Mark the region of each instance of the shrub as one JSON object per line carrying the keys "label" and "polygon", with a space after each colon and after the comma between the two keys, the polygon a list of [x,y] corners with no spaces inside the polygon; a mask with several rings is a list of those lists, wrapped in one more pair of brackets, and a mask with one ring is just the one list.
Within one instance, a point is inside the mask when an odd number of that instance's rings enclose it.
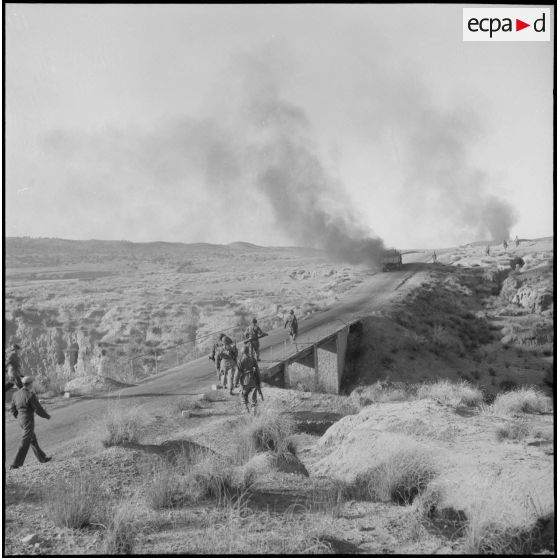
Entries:
{"label": "shrub", "polygon": [[106,530],[104,541],[104,552],[107,554],[132,554],[140,528],[134,517],[135,510],[133,502],[124,502],[115,509]]}
{"label": "shrub", "polygon": [[454,384],[446,379],[440,379],[436,383],[424,384],[418,388],[417,395],[418,399],[430,398],[440,403],[456,407],[465,405],[472,407],[480,405],[484,399],[481,390],[472,386],[468,382],[462,381]]}
{"label": "shrub", "polygon": [[503,441],[504,439],[517,440],[521,440],[525,438],[530,435],[531,429],[528,423],[524,421],[518,421],[497,427],[496,432],[496,436],[498,441]]}
{"label": "shrub", "polygon": [[95,509],[95,505],[98,499],[99,491],[99,484],[98,479],[89,474],[80,474],[68,480],[60,480],[54,487],[48,490],[48,501],[50,502],[51,514],[52,519],[57,525],[74,529],[78,529],[90,525]]}
{"label": "shrub", "polygon": [[509,415],[517,413],[546,413],[552,411],[552,399],[536,388],[530,387],[523,387],[513,391],[498,394],[494,402],[491,407],[493,413],[499,415]]}
{"label": "shrub", "polygon": [[187,483],[182,475],[180,475],[176,467],[161,459],[157,464],[152,473],[152,477],[146,486],[145,493],[146,499],[151,508],[155,510],[167,508],[172,508],[181,505],[187,500],[195,500],[196,498],[190,494],[184,489]]}
{"label": "shrub", "polygon": [[251,471],[245,471],[241,469],[236,469],[231,461],[216,454],[208,456],[197,464],[190,477],[195,483],[200,497],[216,500],[221,506],[234,501],[242,501],[248,498],[251,492],[255,479],[255,474]]}
{"label": "shrub", "polygon": [[143,427],[143,421],[136,409],[123,409],[116,406],[110,407],[104,419],[104,424],[105,434],[102,440],[103,446],[108,447],[132,443],[138,443],[141,438]]}
{"label": "shrub", "polygon": [[242,463],[246,462],[258,452],[270,451],[279,454],[287,452],[296,453],[291,437],[295,431],[295,421],[289,414],[285,414],[272,407],[265,409],[259,414],[254,417],[245,417],[236,431],[237,443],[236,461]]}
{"label": "shrub", "polygon": [[464,553],[469,554],[515,554],[524,555],[551,549],[554,544],[552,503],[544,506],[534,500],[531,494],[518,496],[510,487],[492,486],[483,491],[481,499],[475,502],[467,512],[468,521],[465,530]]}
{"label": "shrub", "polygon": [[428,484],[437,474],[430,452],[419,446],[401,448],[393,452],[388,458],[377,466],[365,472],[358,475],[348,489],[348,493],[354,498],[360,500],[383,501],[392,501],[396,503],[406,505],[412,503],[415,497],[422,493],[427,488]]}

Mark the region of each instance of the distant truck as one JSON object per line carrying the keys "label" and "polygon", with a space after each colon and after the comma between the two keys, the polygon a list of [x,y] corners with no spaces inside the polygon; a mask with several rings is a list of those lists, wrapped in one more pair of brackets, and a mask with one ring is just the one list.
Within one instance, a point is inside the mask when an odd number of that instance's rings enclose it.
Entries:
{"label": "distant truck", "polygon": [[395,249],[391,249],[389,250],[385,250],[382,256],[382,271],[388,271],[395,270],[400,268],[402,264],[402,257],[401,252]]}

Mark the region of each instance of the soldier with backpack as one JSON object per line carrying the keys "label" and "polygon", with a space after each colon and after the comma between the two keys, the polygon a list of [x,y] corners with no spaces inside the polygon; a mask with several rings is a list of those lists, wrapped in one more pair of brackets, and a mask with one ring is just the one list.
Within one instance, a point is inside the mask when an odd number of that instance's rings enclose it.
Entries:
{"label": "soldier with backpack", "polygon": [[246,345],[243,349],[243,354],[238,364],[237,372],[235,376],[234,384],[241,387],[241,391],[245,407],[250,415],[250,410],[248,402],[251,398],[251,405],[254,416],[256,413],[258,391],[262,397],[261,390],[261,378],[257,360],[251,356],[249,346]]}
{"label": "soldier with backpack", "polygon": [[245,339],[245,343],[251,349],[251,353],[256,359],[258,361],[260,360],[259,355],[259,338],[267,336],[267,332],[265,334],[257,324],[257,319],[253,317],[252,324],[246,330],[244,334]]}
{"label": "soldier with backpack", "polygon": [[291,309],[286,321],[285,320],[284,328],[289,327],[289,335],[291,338],[291,343],[294,343],[298,332],[298,326],[297,319],[294,313],[294,309]]}
{"label": "soldier with backpack", "polygon": [[236,346],[232,344],[232,340],[223,334],[222,343],[216,358],[219,365],[221,385],[225,390],[229,385],[229,393],[233,395],[233,387],[234,375],[237,369],[236,361],[238,357],[238,350]]}

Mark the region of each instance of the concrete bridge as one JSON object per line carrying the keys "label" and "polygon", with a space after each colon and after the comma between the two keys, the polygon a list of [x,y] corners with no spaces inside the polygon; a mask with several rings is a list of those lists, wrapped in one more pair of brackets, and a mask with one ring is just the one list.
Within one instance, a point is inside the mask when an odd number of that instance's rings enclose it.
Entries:
{"label": "concrete bridge", "polygon": [[339,394],[345,368],[349,335],[352,328],[360,324],[360,318],[349,322],[336,321],[342,323],[331,332],[331,326],[326,330],[319,328],[308,331],[293,344],[286,340],[282,346],[275,346],[261,352],[260,368],[262,376],[262,380],[271,385],[284,388],[295,388],[302,385],[305,390]]}

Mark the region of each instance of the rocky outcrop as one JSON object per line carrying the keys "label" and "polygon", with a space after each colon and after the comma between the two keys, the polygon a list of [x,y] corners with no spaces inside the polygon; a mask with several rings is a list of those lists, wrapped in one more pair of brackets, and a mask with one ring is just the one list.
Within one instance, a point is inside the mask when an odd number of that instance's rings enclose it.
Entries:
{"label": "rocky outcrop", "polygon": [[551,308],[553,301],[553,295],[551,289],[543,282],[539,281],[535,281],[531,278],[523,278],[517,274],[513,274],[504,280],[500,294],[500,296],[509,302],[520,306],[528,310],[529,312],[539,314]]}

